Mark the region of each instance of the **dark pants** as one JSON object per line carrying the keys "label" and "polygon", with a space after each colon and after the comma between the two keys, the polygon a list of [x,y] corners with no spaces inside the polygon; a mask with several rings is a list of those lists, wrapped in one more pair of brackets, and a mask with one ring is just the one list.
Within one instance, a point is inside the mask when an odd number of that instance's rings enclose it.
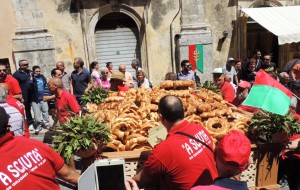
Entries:
{"label": "dark pants", "polygon": [[300,190],[300,159],[295,158],[291,157],[293,158],[287,158],[283,160],[281,158],[279,165],[279,171],[278,176],[279,180],[283,175],[286,175],[290,190]]}
{"label": "dark pants", "polygon": [[31,113],[31,103],[28,99],[24,99],[24,103],[25,109],[26,118],[28,126],[34,123],[33,120]]}

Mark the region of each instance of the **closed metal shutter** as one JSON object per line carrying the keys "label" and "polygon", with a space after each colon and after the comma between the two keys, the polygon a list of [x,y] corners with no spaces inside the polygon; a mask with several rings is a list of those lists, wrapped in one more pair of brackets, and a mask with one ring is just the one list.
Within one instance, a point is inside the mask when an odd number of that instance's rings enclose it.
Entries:
{"label": "closed metal shutter", "polygon": [[113,62],[113,69],[117,71],[119,64],[126,64],[126,71],[130,72],[135,77],[135,72],[131,66],[131,61],[136,58],[140,60],[140,46],[138,38],[138,28],[130,28],[124,27],[126,28],[106,29],[98,30],[95,32],[96,60],[100,63],[101,67],[105,66],[105,62]]}

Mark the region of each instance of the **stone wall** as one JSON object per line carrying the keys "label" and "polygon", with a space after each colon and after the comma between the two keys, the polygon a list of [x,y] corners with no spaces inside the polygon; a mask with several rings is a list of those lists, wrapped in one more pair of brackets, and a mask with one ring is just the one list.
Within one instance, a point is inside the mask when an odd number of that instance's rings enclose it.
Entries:
{"label": "stone wall", "polygon": [[87,56],[84,51],[85,47],[82,32],[82,25],[78,5],[73,2],[77,1],[67,0],[39,0],[44,16],[44,23],[47,28],[49,33],[53,36],[54,44],[54,63],[59,60],[64,61],[67,68],[71,70],[74,68],[72,64],[75,57],[82,57],[85,63],[88,68],[88,63]]}
{"label": "stone wall", "polygon": [[8,58],[12,72],[14,72],[16,68],[14,64],[14,62],[12,54],[12,39],[17,26],[17,23],[14,15],[12,1],[8,0],[3,0],[0,7],[0,35],[1,50],[0,53],[0,59]]}
{"label": "stone wall", "polygon": [[[211,70],[215,67],[224,65],[228,54],[228,50],[230,45],[232,28],[231,23],[234,18],[234,8],[230,5],[229,0],[216,0],[212,1],[198,0],[181,1],[173,0],[109,0],[81,0],[77,1],[71,0],[13,0],[13,9],[10,14],[17,21],[9,23],[9,30],[5,36],[8,40],[13,38],[13,46],[9,46],[9,41],[6,43],[8,47],[6,53],[0,52],[0,57],[4,56],[9,57],[9,53],[14,56],[15,62],[22,58],[26,58],[30,60],[31,65],[36,64],[43,66],[42,69],[49,73],[57,60],[65,61],[68,68],[72,69],[73,59],[78,56],[84,58],[87,67],[88,63],[95,60],[94,28],[96,23],[101,17],[110,12],[122,12],[130,16],[137,23],[140,33],[141,50],[143,67],[148,74],[151,81],[155,84],[164,79],[164,75],[168,72],[173,71],[177,72],[180,68],[179,64],[181,60],[188,58],[187,49],[189,44],[200,43],[205,43],[205,74],[200,76],[205,80],[209,80]],[[175,37],[182,36],[177,45],[179,48],[179,55],[175,55],[176,44]],[[224,31],[228,31],[228,35],[220,45],[220,40],[223,36]],[[180,1],[182,4],[182,9],[180,9]],[[176,63],[175,57],[179,57]]]}

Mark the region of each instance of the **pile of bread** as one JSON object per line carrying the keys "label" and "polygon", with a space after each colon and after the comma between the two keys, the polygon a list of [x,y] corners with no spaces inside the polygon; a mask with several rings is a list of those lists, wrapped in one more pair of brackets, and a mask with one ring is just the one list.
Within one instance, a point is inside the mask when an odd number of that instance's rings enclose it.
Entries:
{"label": "pile of bread", "polygon": [[[146,89],[144,88],[132,89],[126,92],[114,92],[110,94],[108,98],[95,109],[95,105],[89,105],[90,110],[101,122],[105,122],[111,129],[112,134],[111,137],[112,141],[107,144],[105,148],[106,151],[145,150],[151,149],[151,148],[147,141],[149,129],[156,126],[161,125],[158,113],[157,114],[159,100],[166,95],[174,95],[178,97],[182,100],[185,111],[185,119],[191,122],[201,125],[206,128],[213,138],[214,142],[226,134],[233,129],[245,132],[247,131],[248,124],[251,118],[246,115],[241,113],[237,108],[229,106],[222,98],[221,96],[209,90],[202,88],[198,89],[176,90],[165,90],[171,88],[165,84],[167,83],[163,81],[162,85],[155,87],[151,90]],[[192,81],[186,81],[187,86],[191,86]],[[179,83],[183,86],[185,84]]]}

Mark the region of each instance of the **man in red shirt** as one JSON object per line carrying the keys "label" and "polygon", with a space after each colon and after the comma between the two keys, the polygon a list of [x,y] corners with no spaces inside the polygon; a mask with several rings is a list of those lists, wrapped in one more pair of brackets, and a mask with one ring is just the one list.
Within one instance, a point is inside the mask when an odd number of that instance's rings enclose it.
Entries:
{"label": "man in red shirt", "polygon": [[216,164],[214,159],[212,138],[205,128],[196,124],[190,123],[182,118],[184,118],[184,109],[181,100],[175,96],[165,96],[160,100],[158,108],[162,124],[165,126],[168,132],[167,138],[156,146],[151,152],[141,171],[135,176],[133,178],[141,188],[155,185],[159,185],[163,187],[162,189],[181,189],[186,190],[196,185],[205,185],[212,184],[217,175]]}
{"label": "man in red shirt", "polygon": [[75,97],[71,94],[64,90],[63,91],[63,87],[62,80],[59,78],[51,78],[48,83],[49,89],[53,95],[54,94],[56,97],[56,106],[58,117],[59,122],[62,123],[66,122],[67,120],[71,118],[72,112],[75,114],[78,114],[80,110],[80,107]]}
{"label": "man in red shirt", "polygon": [[223,99],[231,103],[234,99],[235,95],[235,92],[233,87],[229,82],[225,81],[225,77],[223,73],[224,73],[223,69],[221,68],[215,68],[212,73],[213,75],[213,79],[216,85],[220,90],[221,96],[222,94]]}
{"label": "man in red shirt", "polygon": [[18,136],[18,137],[13,136],[8,130],[9,128],[8,123],[9,117],[4,108],[0,107],[0,152],[1,156],[0,169],[0,189],[4,189],[21,190],[25,189],[36,190],[59,190],[60,188],[55,176],[57,176],[71,183],[76,184],[80,175],[75,170],[64,164],[62,157],[47,145],[38,141]]}
{"label": "man in red shirt", "polygon": [[13,96],[12,97],[19,100],[20,101],[22,101],[22,93],[21,89],[19,85],[19,83],[15,78],[10,75],[8,75],[6,65],[4,63],[0,63],[0,83],[6,83],[8,85],[9,89],[9,96]]}

